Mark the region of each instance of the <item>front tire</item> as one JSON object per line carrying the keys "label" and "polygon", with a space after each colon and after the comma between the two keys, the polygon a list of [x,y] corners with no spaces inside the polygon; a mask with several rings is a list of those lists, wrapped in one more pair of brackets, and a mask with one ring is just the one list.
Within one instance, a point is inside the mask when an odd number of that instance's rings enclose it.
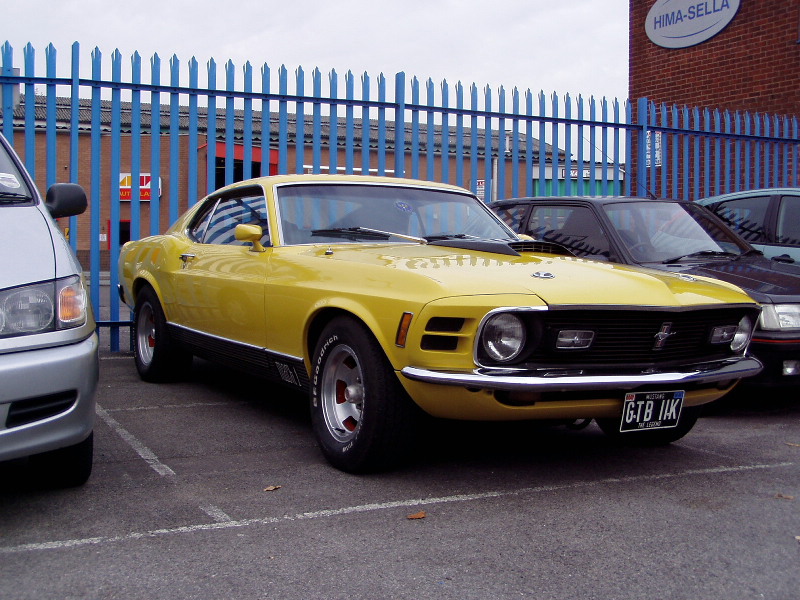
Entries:
{"label": "front tire", "polygon": [[628,446],[649,447],[667,445],[684,437],[694,426],[699,418],[702,407],[683,407],[677,426],[673,428],[638,431],[632,431],[623,433],[619,431],[620,425],[620,419],[596,419],[597,424],[604,433],[615,441]]}
{"label": "front tire", "polygon": [[93,465],[93,431],[87,438],[78,444],[29,457],[30,463],[38,479],[42,485],[51,488],[65,488],[81,486],[89,479]]}
{"label": "front tire", "polygon": [[379,344],[370,331],[360,322],[348,317],[337,317],[326,326],[313,354],[311,391],[310,396],[312,428],[323,454],[332,465],[345,472],[358,473],[382,470],[396,465],[408,456],[415,445],[420,411],[405,392]]}
{"label": "front tire", "polygon": [[176,379],[186,371],[191,363],[192,355],[179,347],[170,335],[164,313],[155,291],[149,286],[144,286],[137,296],[134,312],[133,324],[134,328],[133,337],[136,368],[141,378],[149,382],[162,382]]}

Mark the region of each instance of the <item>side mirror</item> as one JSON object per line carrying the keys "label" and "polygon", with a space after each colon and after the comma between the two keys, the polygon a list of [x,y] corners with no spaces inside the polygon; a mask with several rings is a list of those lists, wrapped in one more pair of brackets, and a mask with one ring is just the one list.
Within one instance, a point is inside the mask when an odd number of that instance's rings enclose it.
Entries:
{"label": "side mirror", "polygon": [[47,190],[45,204],[53,218],[57,218],[73,216],[84,213],[88,205],[87,197],[84,190],[80,185],[72,183],[56,183]]}
{"label": "side mirror", "polygon": [[258,252],[265,252],[266,248],[260,242],[263,233],[262,226],[250,224],[240,224],[235,227],[234,235],[237,241],[252,242],[251,251]]}

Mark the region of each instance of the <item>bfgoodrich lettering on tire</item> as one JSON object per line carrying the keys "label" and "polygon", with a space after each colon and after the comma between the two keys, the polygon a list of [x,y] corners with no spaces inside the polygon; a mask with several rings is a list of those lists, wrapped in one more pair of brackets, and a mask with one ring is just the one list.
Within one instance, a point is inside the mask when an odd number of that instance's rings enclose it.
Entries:
{"label": "bfgoodrich lettering on tire", "polygon": [[330,322],[319,339],[312,360],[311,413],[313,430],[323,454],[332,465],[346,472],[366,472],[384,469],[395,465],[407,456],[413,447],[417,431],[419,410],[403,390],[382,349],[366,326],[353,318],[342,316]]}

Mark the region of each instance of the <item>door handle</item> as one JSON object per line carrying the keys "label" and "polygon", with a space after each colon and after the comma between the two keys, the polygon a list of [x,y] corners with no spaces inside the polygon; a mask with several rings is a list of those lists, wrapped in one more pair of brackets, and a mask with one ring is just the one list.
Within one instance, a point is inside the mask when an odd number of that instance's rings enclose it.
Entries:
{"label": "door handle", "polygon": [[183,267],[185,268],[190,260],[193,260],[196,256],[196,255],[189,253],[184,253],[179,256],[179,257],[183,263]]}

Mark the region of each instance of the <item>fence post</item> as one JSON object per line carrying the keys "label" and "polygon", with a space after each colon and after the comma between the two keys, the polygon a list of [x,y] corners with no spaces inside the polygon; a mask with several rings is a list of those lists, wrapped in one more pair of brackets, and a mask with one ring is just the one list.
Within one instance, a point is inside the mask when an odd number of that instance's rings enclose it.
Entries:
{"label": "fence post", "polygon": [[638,128],[636,171],[636,195],[644,194],[650,196],[649,189],[647,185],[647,172],[646,168],[647,160],[648,113],[648,109],[649,103],[647,98],[639,98],[637,105],[636,117]]}
{"label": "fence post", "polygon": [[405,177],[405,94],[406,88],[405,73],[401,71],[395,74],[395,130],[394,134],[395,142],[395,164],[394,168],[395,172],[395,177]]}

